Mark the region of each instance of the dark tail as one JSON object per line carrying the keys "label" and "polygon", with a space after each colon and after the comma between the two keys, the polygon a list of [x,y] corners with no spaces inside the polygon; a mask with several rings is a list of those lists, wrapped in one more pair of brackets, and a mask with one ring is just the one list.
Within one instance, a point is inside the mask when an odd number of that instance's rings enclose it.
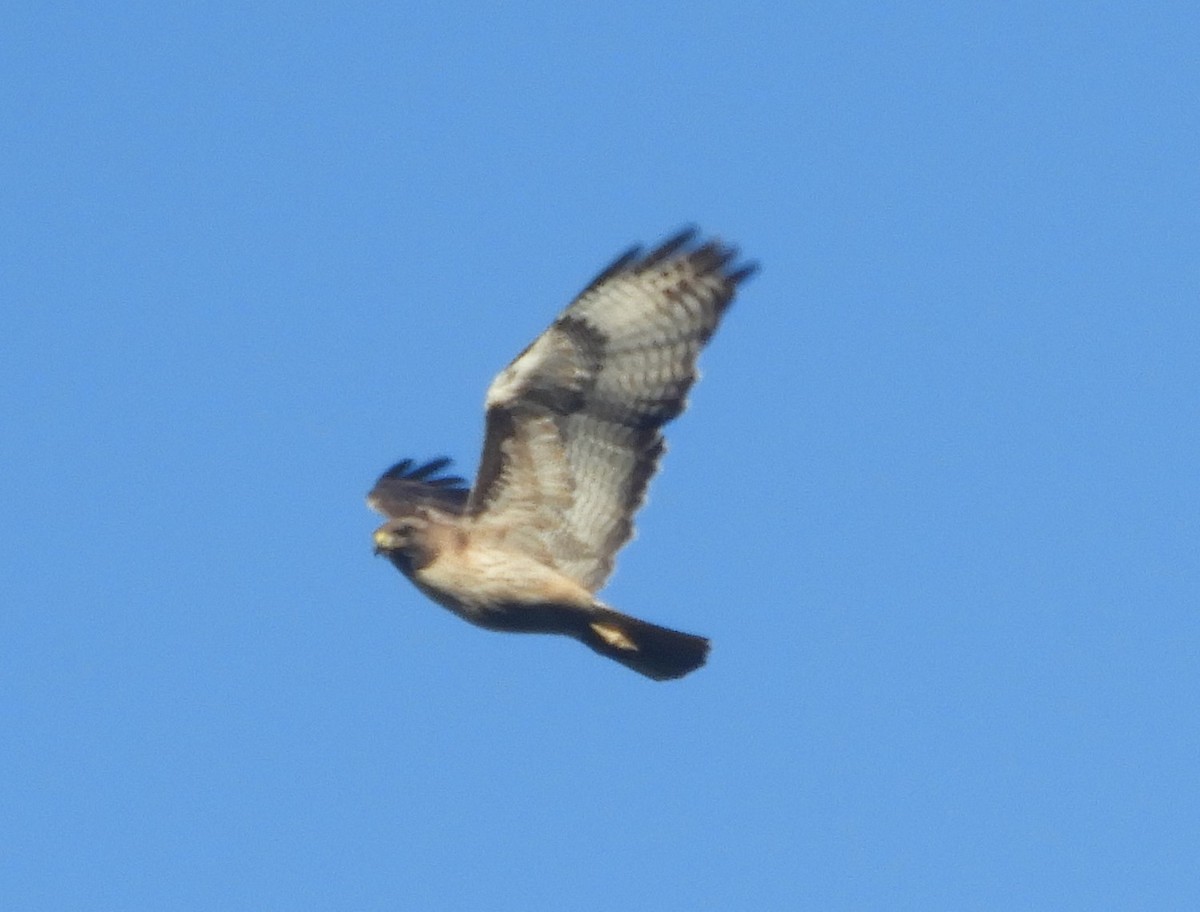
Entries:
{"label": "dark tail", "polygon": [[598,607],[589,618],[589,622],[581,637],[582,641],[597,653],[614,660],[645,676],[657,680],[678,679],[705,664],[709,649],[709,641],[705,638],[676,631],[631,617],[608,608]]}

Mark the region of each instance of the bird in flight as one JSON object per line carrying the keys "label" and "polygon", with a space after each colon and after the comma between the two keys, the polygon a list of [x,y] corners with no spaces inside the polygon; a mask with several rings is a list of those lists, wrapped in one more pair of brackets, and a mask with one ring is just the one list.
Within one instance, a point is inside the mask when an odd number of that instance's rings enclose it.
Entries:
{"label": "bird in flight", "polygon": [[612,571],[616,553],[632,537],[634,517],[664,451],[663,426],[684,411],[688,391],[697,378],[696,357],[717,328],[740,283],[756,270],[755,264],[738,264],[736,249],[714,240],[701,241],[693,228],[677,235],[647,253],[634,246],[601,272],[537,339],[495,378],[487,391],[485,440],[477,478],[469,489],[463,479],[443,473],[451,461],[445,457],[421,464],[405,459],[385,472],[368,495],[368,505],[388,518],[374,533],[375,552],[385,556],[424,594],[469,622],[491,630],[565,635],[653,680],[676,679],[704,665],[710,646],[706,638],[669,629],[619,612],[595,597]]}

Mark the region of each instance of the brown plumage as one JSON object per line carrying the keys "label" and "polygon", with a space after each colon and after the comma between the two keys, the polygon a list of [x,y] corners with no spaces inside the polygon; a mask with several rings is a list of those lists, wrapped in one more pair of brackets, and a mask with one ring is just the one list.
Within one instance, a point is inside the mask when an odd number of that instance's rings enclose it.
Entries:
{"label": "brown plumage", "polygon": [[377,553],[383,554],[426,595],[472,623],[494,630],[564,634],[648,677],[660,680],[681,677],[704,663],[710,643],[704,638],[660,627],[617,612],[594,598],[611,573],[616,553],[633,535],[633,520],[665,448],[660,428],[685,409],[687,392],[697,378],[696,357],[716,329],[737,288],[756,266],[734,264],[736,250],[714,241],[697,243],[694,231],[686,231],[645,255],[634,247],[597,276],[553,324],[496,377],[488,390],[485,441],[477,479],[469,491],[463,479],[440,474],[450,463],[443,458],[418,466],[408,459],[387,470],[367,497],[369,505],[389,518],[373,535]]}

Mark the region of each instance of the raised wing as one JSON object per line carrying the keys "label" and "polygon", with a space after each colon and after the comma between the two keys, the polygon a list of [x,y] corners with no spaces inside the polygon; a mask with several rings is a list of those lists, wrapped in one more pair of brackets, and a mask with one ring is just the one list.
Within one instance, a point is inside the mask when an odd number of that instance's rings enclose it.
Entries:
{"label": "raised wing", "polygon": [[627,252],[601,273],[537,340],[496,377],[487,394],[487,428],[480,471],[466,508],[476,523],[507,539],[509,546],[535,554],[594,592],[609,577],[617,550],[632,537],[632,522],[665,446],[659,429],[686,408],[686,394],[697,377],[696,356],[714,332],[739,283],[754,271],[754,265],[732,266],[737,251],[712,240],[697,245],[694,230],[685,231],[644,256],[638,247]]}
{"label": "raised wing", "polygon": [[459,477],[438,475],[452,462],[449,458],[442,457],[420,465],[409,459],[404,460],[389,468],[379,479],[367,498],[368,506],[392,520],[413,514],[418,507],[433,507],[456,515],[464,512],[468,496],[465,480]]}

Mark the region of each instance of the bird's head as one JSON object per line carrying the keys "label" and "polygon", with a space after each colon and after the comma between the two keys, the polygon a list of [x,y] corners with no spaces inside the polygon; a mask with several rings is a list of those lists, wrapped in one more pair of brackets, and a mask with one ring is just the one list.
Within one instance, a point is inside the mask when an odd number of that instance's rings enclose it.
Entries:
{"label": "bird's head", "polygon": [[374,550],[376,555],[386,556],[404,572],[408,573],[425,565],[431,559],[430,546],[427,535],[428,521],[424,516],[412,515],[392,519],[377,528],[373,534]]}

